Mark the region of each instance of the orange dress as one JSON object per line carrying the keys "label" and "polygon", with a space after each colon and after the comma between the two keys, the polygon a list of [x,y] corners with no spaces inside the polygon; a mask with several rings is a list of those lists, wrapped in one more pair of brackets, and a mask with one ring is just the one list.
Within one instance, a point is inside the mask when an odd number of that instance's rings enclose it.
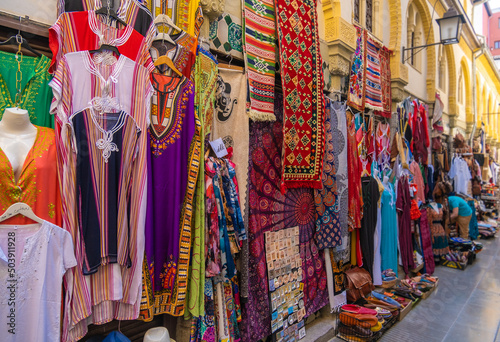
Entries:
{"label": "orange dress", "polygon": [[[62,226],[61,207],[61,200],[57,173],[56,150],[54,129],[37,126],[37,135],[35,141],[24,162],[22,170],[17,184],[15,180],[14,171],[10,162],[3,150],[0,147],[0,215],[4,213],[11,205],[18,202],[22,202],[28,204],[37,216],[58,226]],[[18,215],[4,221],[5,224],[28,224],[33,222],[29,219]]]}

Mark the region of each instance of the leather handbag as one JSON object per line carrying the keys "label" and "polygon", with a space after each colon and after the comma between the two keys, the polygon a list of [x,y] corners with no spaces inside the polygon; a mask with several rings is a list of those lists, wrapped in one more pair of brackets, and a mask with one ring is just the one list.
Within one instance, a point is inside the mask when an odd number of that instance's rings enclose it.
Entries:
{"label": "leather handbag", "polygon": [[347,301],[354,302],[361,298],[363,298],[372,292],[375,288],[372,279],[370,275],[364,268],[355,267],[345,272],[345,285],[346,289]]}

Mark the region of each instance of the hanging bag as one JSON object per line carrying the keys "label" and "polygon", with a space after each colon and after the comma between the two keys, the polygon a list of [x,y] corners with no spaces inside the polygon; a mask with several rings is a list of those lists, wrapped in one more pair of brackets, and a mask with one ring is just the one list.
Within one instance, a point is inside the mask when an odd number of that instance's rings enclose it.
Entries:
{"label": "hanging bag", "polygon": [[345,272],[345,285],[346,289],[347,301],[354,302],[361,298],[365,298],[369,294],[375,289],[372,279],[368,271],[362,268],[355,267]]}

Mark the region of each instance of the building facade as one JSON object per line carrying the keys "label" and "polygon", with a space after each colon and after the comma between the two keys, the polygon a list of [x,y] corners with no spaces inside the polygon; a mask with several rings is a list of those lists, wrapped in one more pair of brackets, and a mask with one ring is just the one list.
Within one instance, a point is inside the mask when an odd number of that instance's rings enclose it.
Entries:
{"label": "building facade", "polygon": [[[349,73],[350,59],[355,47],[355,24],[364,27],[377,39],[392,51],[391,62],[392,98],[394,111],[398,102],[409,96],[415,97],[427,104],[432,115],[437,93],[444,104],[443,115],[446,136],[450,138],[459,132],[469,137],[472,132],[477,135],[484,122],[487,143],[493,147],[500,146],[500,122],[497,115],[491,114],[500,112],[500,76],[492,55],[472,26],[473,13],[482,11],[484,4],[475,4],[469,0],[439,0],[435,1],[419,0],[353,0],[349,1],[333,0],[322,0],[322,7],[317,9],[324,25],[320,32],[323,43],[323,58],[328,64],[331,75],[331,90],[338,92],[345,92],[345,81]],[[466,18],[459,44],[430,46],[402,59],[402,48],[431,44],[441,41],[437,21],[451,6]]]}

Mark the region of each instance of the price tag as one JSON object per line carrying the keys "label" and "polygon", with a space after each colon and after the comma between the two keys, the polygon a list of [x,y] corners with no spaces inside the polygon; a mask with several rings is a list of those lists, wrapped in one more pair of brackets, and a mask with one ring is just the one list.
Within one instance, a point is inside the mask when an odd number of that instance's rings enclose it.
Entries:
{"label": "price tag", "polygon": [[210,142],[212,149],[215,153],[218,158],[222,158],[226,156],[228,153],[222,138],[220,138]]}

